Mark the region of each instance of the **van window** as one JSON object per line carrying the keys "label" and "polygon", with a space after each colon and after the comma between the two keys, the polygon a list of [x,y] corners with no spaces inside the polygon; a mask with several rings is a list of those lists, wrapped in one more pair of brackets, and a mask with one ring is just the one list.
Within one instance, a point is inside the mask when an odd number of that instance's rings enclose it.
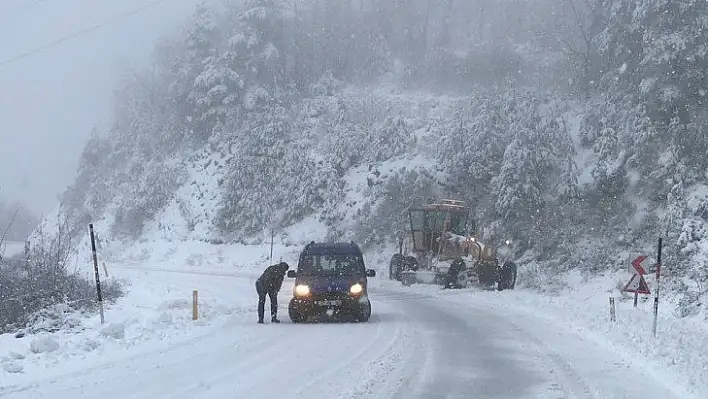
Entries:
{"label": "van window", "polygon": [[307,275],[344,275],[361,274],[365,270],[363,262],[359,255],[351,254],[306,254],[301,257],[298,267],[298,274]]}

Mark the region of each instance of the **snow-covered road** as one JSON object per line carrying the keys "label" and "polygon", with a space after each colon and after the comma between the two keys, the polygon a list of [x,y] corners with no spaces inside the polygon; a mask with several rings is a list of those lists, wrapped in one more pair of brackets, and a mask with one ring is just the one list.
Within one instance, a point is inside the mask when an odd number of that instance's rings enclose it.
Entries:
{"label": "snow-covered road", "polygon": [[[202,334],[120,358],[111,359],[83,367],[74,365],[73,370],[29,380],[0,390],[0,397],[9,399],[50,398],[295,398],[299,397],[338,398],[662,398],[682,397],[600,344],[586,339],[572,331],[523,313],[494,314],[482,301],[474,302],[475,292],[467,292],[472,298],[463,302],[446,299],[412,287],[400,287],[372,279],[370,296],[373,304],[372,320],[365,324],[333,323],[295,325],[288,321],[286,308],[291,286],[286,283],[280,296],[281,324],[256,325],[255,314],[234,314],[220,327],[205,330]],[[253,278],[225,273],[121,270],[123,274],[153,279],[188,292],[196,285],[200,286],[206,301],[238,302],[253,295]]]}

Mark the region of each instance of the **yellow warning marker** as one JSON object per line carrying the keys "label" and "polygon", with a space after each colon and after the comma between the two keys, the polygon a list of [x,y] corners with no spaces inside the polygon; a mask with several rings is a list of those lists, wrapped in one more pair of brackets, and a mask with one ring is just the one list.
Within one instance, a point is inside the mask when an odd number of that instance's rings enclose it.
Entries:
{"label": "yellow warning marker", "polygon": [[193,320],[197,320],[198,318],[198,292],[197,290],[193,290],[193,305],[192,309],[193,311],[192,318]]}

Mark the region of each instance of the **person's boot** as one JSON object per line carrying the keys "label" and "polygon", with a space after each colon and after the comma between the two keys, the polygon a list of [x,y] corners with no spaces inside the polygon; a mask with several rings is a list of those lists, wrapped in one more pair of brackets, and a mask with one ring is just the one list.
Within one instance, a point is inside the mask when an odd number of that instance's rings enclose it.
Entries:
{"label": "person's boot", "polygon": [[278,317],[273,316],[271,322],[274,323],[280,323],[280,321],[276,318]]}
{"label": "person's boot", "polygon": [[264,324],[264,320],[261,318],[259,318],[257,323],[260,324]]}

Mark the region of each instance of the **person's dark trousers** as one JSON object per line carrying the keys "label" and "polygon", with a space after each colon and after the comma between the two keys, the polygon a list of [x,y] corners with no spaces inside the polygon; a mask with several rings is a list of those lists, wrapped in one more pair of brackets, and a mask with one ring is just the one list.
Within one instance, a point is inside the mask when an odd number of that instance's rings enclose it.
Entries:
{"label": "person's dark trousers", "polygon": [[256,286],[256,290],[258,294],[259,298],[258,303],[258,321],[263,323],[265,309],[266,295],[270,298],[271,311],[271,316],[272,320],[277,318],[277,292],[272,291],[266,292],[261,285],[257,281]]}

